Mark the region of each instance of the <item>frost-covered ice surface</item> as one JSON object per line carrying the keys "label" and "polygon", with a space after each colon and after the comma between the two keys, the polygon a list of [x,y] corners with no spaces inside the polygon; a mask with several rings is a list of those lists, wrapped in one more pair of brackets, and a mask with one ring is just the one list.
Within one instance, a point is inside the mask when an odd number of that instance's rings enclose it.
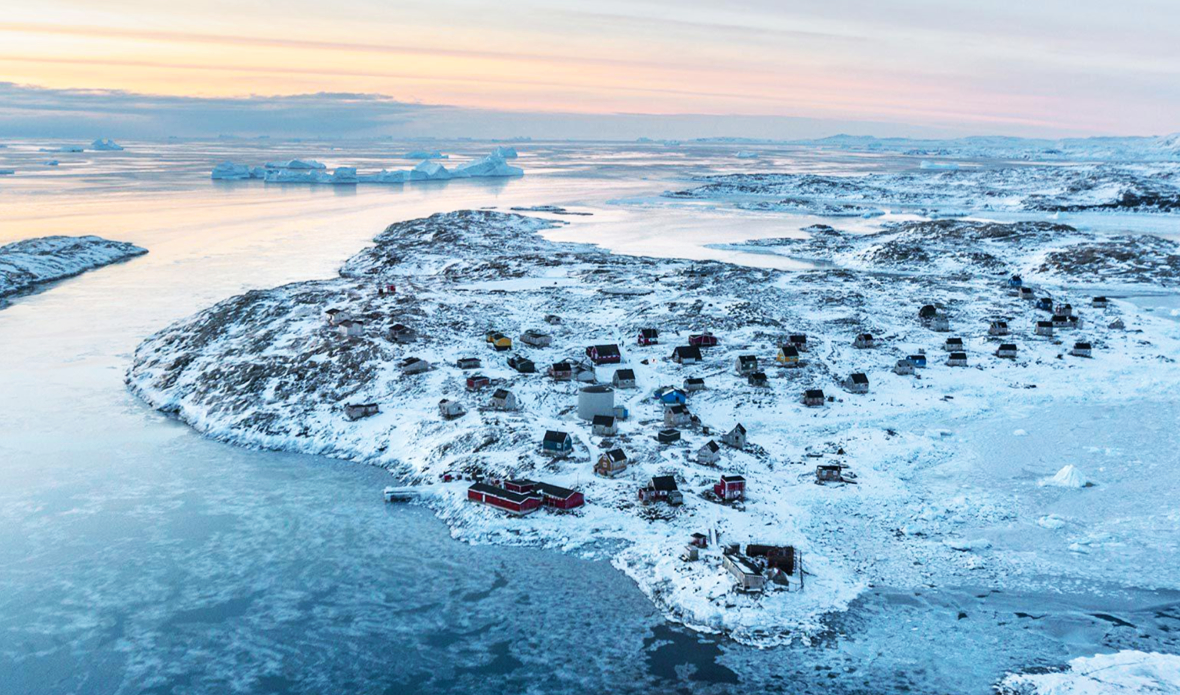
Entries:
{"label": "frost-covered ice surface", "polygon": [[[430,504],[460,538],[475,542],[542,545],[610,557],[667,615],[697,629],[724,632],[744,642],[765,645],[826,634],[828,615],[845,609],[867,586],[976,585],[1041,587],[1037,560],[1007,553],[966,527],[1011,518],[1013,501],[931,492],[913,480],[945,462],[947,430],[923,426],[932,420],[977,415],[1017,405],[1121,400],[1168,392],[1180,385],[1180,370],[1169,368],[1180,345],[1180,327],[1117,302],[1113,309],[1087,311],[1079,334],[1095,345],[1095,360],[1062,357],[1072,343],[1032,336],[1032,323],[1045,315],[1002,289],[1008,271],[1002,262],[988,274],[860,274],[842,269],[795,273],[615,255],[588,246],[547,242],[539,234],[555,222],[490,212],[461,212],[393,225],[344,265],[338,279],[300,283],[235,297],[150,337],[138,350],[127,380],[137,394],[209,435],[239,444],[328,455],[382,465],[435,493]],[[620,342],[640,388],[618,394],[633,414],[617,441],[636,463],[622,479],[600,480],[589,472],[601,440],[571,414],[576,389],[537,375],[518,375],[484,345],[483,334],[492,328],[514,336],[529,328],[542,328],[545,314],[564,316],[551,347],[527,352],[540,367],[600,342]],[[805,591],[772,591],[759,599],[735,595],[714,557],[689,565],[677,558],[688,534],[718,527],[729,542],[788,543],[804,551],[809,574]],[[576,515],[536,515],[517,521],[465,502],[465,483],[440,484],[443,473],[533,477],[583,489],[590,504]],[[705,375],[710,389],[690,399],[690,409],[717,433],[742,422],[755,445],[745,452],[728,451],[717,467],[697,465],[688,456],[711,437],[688,431],[686,445],[662,448],[652,440],[661,412],[649,395],[653,388]],[[814,345],[802,370],[772,370],[771,389],[752,388],[732,372],[737,354],[754,353],[771,366],[778,342],[791,332],[806,332]],[[463,393],[463,373],[450,365],[468,354],[483,357],[486,374],[510,387],[525,404],[522,413],[502,414],[480,410],[485,395]],[[916,309],[927,302],[945,306],[971,357],[967,369],[944,366],[941,335],[917,325]],[[677,475],[689,501],[677,512],[636,505],[635,489],[657,473]],[[704,328],[723,337],[704,365],[680,367],[666,359],[671,347]],[[750,482],[745,509],[716,505],[699,496],[723,472],[744,474]],[[570,430],[579,441],[575,456],[555,463],[534,451],[545,429]],[[1006,318],[1022,351],[1015,361],[995,358],[987,321]],[[814,465],[823,461],[843,463],[858,483],[834,488],[814,485]],[[335,306],[367,322],[363,337],[344,339],[322,319]],[[926,347],[932,365],[916,378],[891,373],[896,360]],[[345,401],[380,402],[383,412],[356,424],[342,419]],[[852,371],[868,372],[873,390],[866,396],[844,394],[838,381]],[[412,324],[425,339],[399,347],[386,336],[392,323]],[[413,354],[439,367],[426,375],[402,376],[395,362]],[[469,415],[443,422],[435,406],[445,396],[468,402]],[[798,401],[806,388],[822,388],[836,399],[820,410],[804,408]],[[661,328],[661,347],[637,349],[631,336],[648,324]],[[876,350],[854,350],[851,339],[866,331],[885,344]],[[393,297],[377,297],[376,286],[393,283],[399,288]],[[1082,308],[1087,293],[1057,290]],[[1051,229],[1025,243],[1052,243]],[[1106,327],[1120,315],[1128,331]],[[598,380],[610,383],[610,369],[599,369]],[[1155,586],[1180,588],[1162,577]]]}
{"label": "frost-covered ice surface", "polygon": [[1090,657],[1080,657],[1070,661],[1067,670],[1061,672],[1012,675],[1005,678],[998,688],[999,692],[1008,695],[1122,695],[1128,693],[1137,693],[1143,695],[1174,695],[1180,692],[1180,656],[1136,651],[1122,651],[1111,654],[1101,654]]}
{"label": "frost-covered ice surface", "polygon": [[71,237],[67,236],[52,236],[14,242],[0,247],[0,297],[26,291],[38,285],[77,275],[87,271],[144,254],[147,250],[126,242],[113,241],[94,236]]}

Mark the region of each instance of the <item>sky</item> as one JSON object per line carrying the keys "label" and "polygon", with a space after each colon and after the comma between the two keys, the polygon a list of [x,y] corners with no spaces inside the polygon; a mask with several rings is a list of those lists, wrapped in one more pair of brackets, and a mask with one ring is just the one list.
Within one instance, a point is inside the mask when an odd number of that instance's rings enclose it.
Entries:
{"label": "sky", "polygon": [[187,0],[184,4],[142,0],[39,0],[2,9],[0,22],[0,135],[79,135],[103,130],[107,135],[421,135],[491,137],[815,137],[842,132],[888,136],[995,134],[1034,136],[1149,135],[1180,131],[1180,4],[1170,0],[939,0],[730,0],[548,0],[528,1],[419,0]]}

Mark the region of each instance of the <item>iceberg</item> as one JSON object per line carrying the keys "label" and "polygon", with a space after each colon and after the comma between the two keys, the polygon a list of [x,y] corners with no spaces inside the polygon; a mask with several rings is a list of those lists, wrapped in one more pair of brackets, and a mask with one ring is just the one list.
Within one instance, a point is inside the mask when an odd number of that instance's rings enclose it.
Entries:
{"label": "iceberg", "polygon": [[757,152],[747,151],[741,151],[736,154],[736,158],[743,159],[755,159],[759,157],[759,155]]}
{"label": "iceberg", "polygon": [[211,178],[215,180],[240,180],[256,178],[263,178],[262,171],[258,168],[253,168],[227,161],[219,164],[212,171]]}
{"label": "iceberg", "polygon": [[1080,488],[1092,486],[1093,484],[1082,472],[1073,465],[1069,464],[1060,469],[1053,477],[1042,479],[1039,485],[1069,488]]}
{"label": "iceberg", "polygon": [[358,182],[363,183],[375,183],[384,184],[403,183],[409,180],[409,173],[405,171],[389,171],[384,169],[379,172],[372,174],[358,175]]}
{"label": "iceberg", "polygon": [[523,169],[507,164],[503,158],[494,153],[480,159],[457,166],[451,174],[456,178],[479,177],[510,177],[523,175]]}
{"label": "iceberg", "polygon": [[0,169],[0,176],[7,176],[16,174],[14,169]]}
{"label": "iceberg", "polygon": [[959,164],[952,162],[941,162],[924,160],[920,162],[920,168],[926,170],[938,170],[951,171],[959,169]]}
{"label": "iceberg", "polygon": [[266,163],[265,168],[270,169],[303,170],[326,170],[326,166],[315,160],[306,160],[294,159],[287,162],[278,163],[272,162]]}
{"label": "iceberg", "polygon": [[126,149],[110,139],[101,138],[92,142],[90,146],[90,150],[101,151],[122,151]]}
{"label": "iceberg", "polygon": [[442,165],[436,162],[428,160],[424,160],[413,169],[411,173],[411,178],[419,180],[443,180],[452,178],[451,173]]}
{"label": "iceberg", "polygon": [[344,185],[358,183],[358,177],[356,167],[338,167],[333,171],[332,183]]}
{"label": "iceberg", "polygon": [[518,152],[514,147],[506,146],[499,146],[492,151],[491,155],[505,160],[510,159],[514,159],[518,157]]}
{"label": "iceberg", "polygon": [[269,162],[263,167],[252,167],[227,161],[217,165],[210,176],[216,180],[235,180],[258,179],[274,183],[347,184],[369,183],[386,184],[401,184],[409,181],[446,180],[461,178],[496,177],[512,177],[524,175],[523,169],[507,164],[504,158],[494,152],[486,157],[462,164],[450,171],[438,162],[426,159],[409,171],[393,171],[383,170],[374,173],[360,174],[355,167],[342,166],[329,173],[326,166],[318,161],[293,159],[287,162]]}
{"label": "iceberg", "polygon": [[420,150],[422,151],[411,151],[402,156],[406,159],[426,160],[429,159],[448,159],[450,155],[445,155],[436,150],[430,151]]}

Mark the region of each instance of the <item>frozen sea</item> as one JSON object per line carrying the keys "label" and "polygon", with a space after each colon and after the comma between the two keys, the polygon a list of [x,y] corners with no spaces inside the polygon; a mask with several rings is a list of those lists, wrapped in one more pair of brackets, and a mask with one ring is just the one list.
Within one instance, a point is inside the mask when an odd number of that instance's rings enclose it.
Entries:
{"label": "frozen sea", "polygon": [[[56,168],[39,149],[73,143],[5,142],[0,165],[18,172],[0,180],[0,243],[50,234],[95,234],[142,245],[149,255],[55,284],[0,311],[0,693],[151,693],[684,692],[987,693],[1006,671],[1059,666],[1070,658],[1123,649],[1180,653],[1180,595],[1135,584],[1133,572],[1112,572],[1109,586],[1065,586],[1045,577],[1045,592],[1021,595],[980,587],[874,588],[833,621],[831,633],[814,644],[758,650],[666,623],[631,582],[604,562],[531,549],[461,545],[424,509],[381,502],[385,471],[315,457],[244,450],[213,442],[145,407],[123,388],[123,373],[138,342],[167,324],[235,293],[333,274],[336,267],[391,222],[463,208],[559,205],[587,213],[550,237],[598,243],[618,252],[724,260],[793,269],[804,265],[782,257],[716,250],[708,245],[790,235],[817,221],[868,231],[890,218],[853,220],[743,212],[703,203],[660,200],[660,192],[684,188],[693,174],[775,170],[844,173],[917,169],[918,159],[840,154],[795,148],[762,148],[759,160],[737,160],[731,147],[533,143],[520,145],[525,178],[341,187],[210,181],[208,172],[221,160],[256,163],[301,157],[367,169],[407,167],[397,155],[418,146],[394,142],[287,143],[228,141],[125,144],[126,152],[55,153]],[[963,480],[1001,492],[1015,480],[1066,458],[1107,477],[1109,484],[1159,503],[1159,492],[1119,466],[1177,464],[1180,400],[1095,409],[1082,406],[993,415],[968,426],[956,422],[955,442],[968,455],[930,477],[932,487]],[[1180,235],[1172,218],[1121,216],[1079,220],[1095,227]],[[1062,501],[1046,495],[1029,500],[1029,515],[1054,514]],[[460,157],[484,155],[490,144],[439,143]],[[1178,306],[1173,295],[1138,300],[1164,313]],[[1014,552],[1041,552],[1036,538],[1007,539]],[[1096,523],[1107,511],[1097,506],[1070,514]],[[1177,539],[1178,514],[1171,525],[1145,531]],[[1000,541],[1003,529],[978,529]]]}

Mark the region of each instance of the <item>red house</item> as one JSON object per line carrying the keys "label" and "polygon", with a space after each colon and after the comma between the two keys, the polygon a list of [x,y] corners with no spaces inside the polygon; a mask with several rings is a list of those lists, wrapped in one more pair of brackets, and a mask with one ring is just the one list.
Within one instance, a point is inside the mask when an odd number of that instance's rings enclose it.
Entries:
{"label": "red house", "polygon": [[718,346],[719,340],[710,332],[706,332],[699,334],[690,334],[689,339],[689,346],[706,348]]}
{"label": "red house", "polygon": [[617,345],[613,344],[608,345],[599,345],[586,348],[586,354],[595,365],[621,363],[621,353]]}
{"label": "red house", "polygon": [[644,328],[639,330],[637,342],[639,346],[646,346],[655,345],[659,343],[658,335],[659,336],[658,330],[654,328]]}
{"label": "red house", "polygon": [[466,380],[466,386],[467,390],[472,391],[480,390],[490,385],[490,379],[486,376],[477,374],[469,376]]}
{"label": "red house", "polygon": [[539,496],[517,493],[485,483],[475,483],[468,488],[468,496],[469,500],[501,509],[511,514],[522,516],[533,512],[540,508],[542,502]]}
{"label": "red house", "polygon": [[737,475],[726,475],[721,477],[720,482],[714,485],[713,491],[720,499],[725,501],[736,500],[744,500],[746,482],[743,476]]}
{"label": "red house", "polygon": [[541,482],[533,483],[535,493],[539,494],[544,506],[555,509],[568,510],[580,507],[585,504],[583,493],[573,490]]}

